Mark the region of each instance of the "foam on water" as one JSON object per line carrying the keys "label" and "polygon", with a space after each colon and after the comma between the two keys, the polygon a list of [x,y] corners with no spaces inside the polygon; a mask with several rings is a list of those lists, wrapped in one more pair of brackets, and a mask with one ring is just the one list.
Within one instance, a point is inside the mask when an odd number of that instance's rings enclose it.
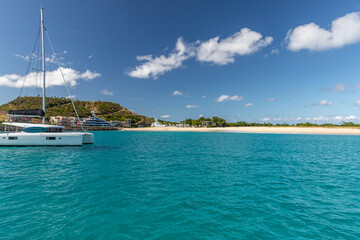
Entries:
{"label": "foam on water", "polygon": [[360,138],[355,136],[287,135],[261,134],[160,132],[95,132],[95,145],[79,147],[50,147],[0,148],[0,238],[7,239],[217,239],[354,239],[360,237]]}

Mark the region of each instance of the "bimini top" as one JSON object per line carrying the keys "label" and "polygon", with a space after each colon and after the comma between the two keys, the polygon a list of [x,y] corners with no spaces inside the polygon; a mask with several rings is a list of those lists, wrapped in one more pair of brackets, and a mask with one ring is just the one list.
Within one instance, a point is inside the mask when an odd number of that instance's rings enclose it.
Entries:
{"label": "bimini top", "polygon": [[44,111],[41,109],[30,109],[26,110],[10,110],[7,115],[10,116],[15,116],[32,117],[44,117],[45,115]]}

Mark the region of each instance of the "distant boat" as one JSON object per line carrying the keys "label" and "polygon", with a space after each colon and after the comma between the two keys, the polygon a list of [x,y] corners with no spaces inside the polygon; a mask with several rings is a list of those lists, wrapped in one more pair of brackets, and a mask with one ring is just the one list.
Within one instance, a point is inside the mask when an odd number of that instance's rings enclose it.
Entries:
{"label": "distant boat", "polygon": [[[85,131],[81,132],[63,132],[64,126],[50,125],[45,124],[46,99],[45,90],[46,85],[45,72],[45,57],[44,34],[44,19],[43,10],[41,7],[41,29],[42,51],[42,61],[43,83],[43,109],[17,110],[9,111],[8,116],[13,117],[19,117],[42,118],[42,124],[24,123],[17,123],[9,122],[3,123],[5,126],[5,132],[0,133],[0,146],[80,146],[84,144],[92,144],[94,140],[94,135]],[[7,131],[8,126],[11,130],[15,129],[15,132]],[[71,99],[70,99],[74,107],[75,112],[77,116],[76,108]]]}
{"label": "distant boat", "polygon": [[96,117],[96,115],[94,111],[91,111],[91,117],[90,117],[83,122],[83,126],[103,127],[114,127],[115,125],[116,124],[112,124],[103,119]]}

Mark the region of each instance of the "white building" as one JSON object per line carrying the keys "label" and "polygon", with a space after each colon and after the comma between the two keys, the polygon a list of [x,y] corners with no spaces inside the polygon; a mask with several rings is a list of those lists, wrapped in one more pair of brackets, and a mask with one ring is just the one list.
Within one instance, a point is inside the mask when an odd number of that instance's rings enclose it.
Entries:
{"label": "white building", "polygon": [[151,124],[151,127],[166,127],[166,125],[160,123],[160,121],[159,123],[157,119],[154,120],[156,121]]}

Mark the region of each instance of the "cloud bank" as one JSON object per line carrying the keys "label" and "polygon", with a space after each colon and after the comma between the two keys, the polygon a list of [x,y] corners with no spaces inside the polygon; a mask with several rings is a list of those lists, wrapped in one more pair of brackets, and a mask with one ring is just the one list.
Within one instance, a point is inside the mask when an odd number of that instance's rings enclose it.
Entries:
{"label": "cloud bank", "polygon": [[332,21],[331,29],[327,30],[314,23],[302,25],[290,30],[289,31],[285,40],[287,43],[287,48],[292,51],[299,51],[304,49],[312,51],[319,51],[331,49],[336,48],[340,48],[346,45],[349,45],[360,41],[360,12],[353,12]]}
{"label": "cloud bank", "polygon": [[[0,76],[0,86],[10,87],[17,88],[21,88],[24,83],[24,87],[35,87],[39,86],[40,78],[40,74],[32,72],[24,76],[13,74],[7,74]],[[68,85],[72,87],[79,84],[79,80],[83,80],[87,81],[101,76],[101,74],[87,70],[82,73],[71,68],[61,68],[63,74]],[[46,87],[62,86],[65,84],[60,73],[60,68],[52,71],[46,71]],[[25,77],[26,78],[26,82],[24,82]]]}
{"label": "cloud bank", "polygon": [[128,75],[135,78],[151,78],[155,79],[169,71],[181,67],[184,61],[192,57],[201,62],[207,62],[219,65],[225,65],[234,62],[236,56],[250,55],[271,44],[273,40],[273,38],[269,36],[264,38],[260,33],[251,30],[247,28],[243,28],[238,32],[224,39],[220,40],[219,36],[210,39],[205,41],[201,41],[199,40],[193,43],[184,43],[182,37],[178,38],[175,48],[168,56],[162,55],[158,57],[154,57],[151,55],[137,56],[137,61],[146,61],[125,73]]}

